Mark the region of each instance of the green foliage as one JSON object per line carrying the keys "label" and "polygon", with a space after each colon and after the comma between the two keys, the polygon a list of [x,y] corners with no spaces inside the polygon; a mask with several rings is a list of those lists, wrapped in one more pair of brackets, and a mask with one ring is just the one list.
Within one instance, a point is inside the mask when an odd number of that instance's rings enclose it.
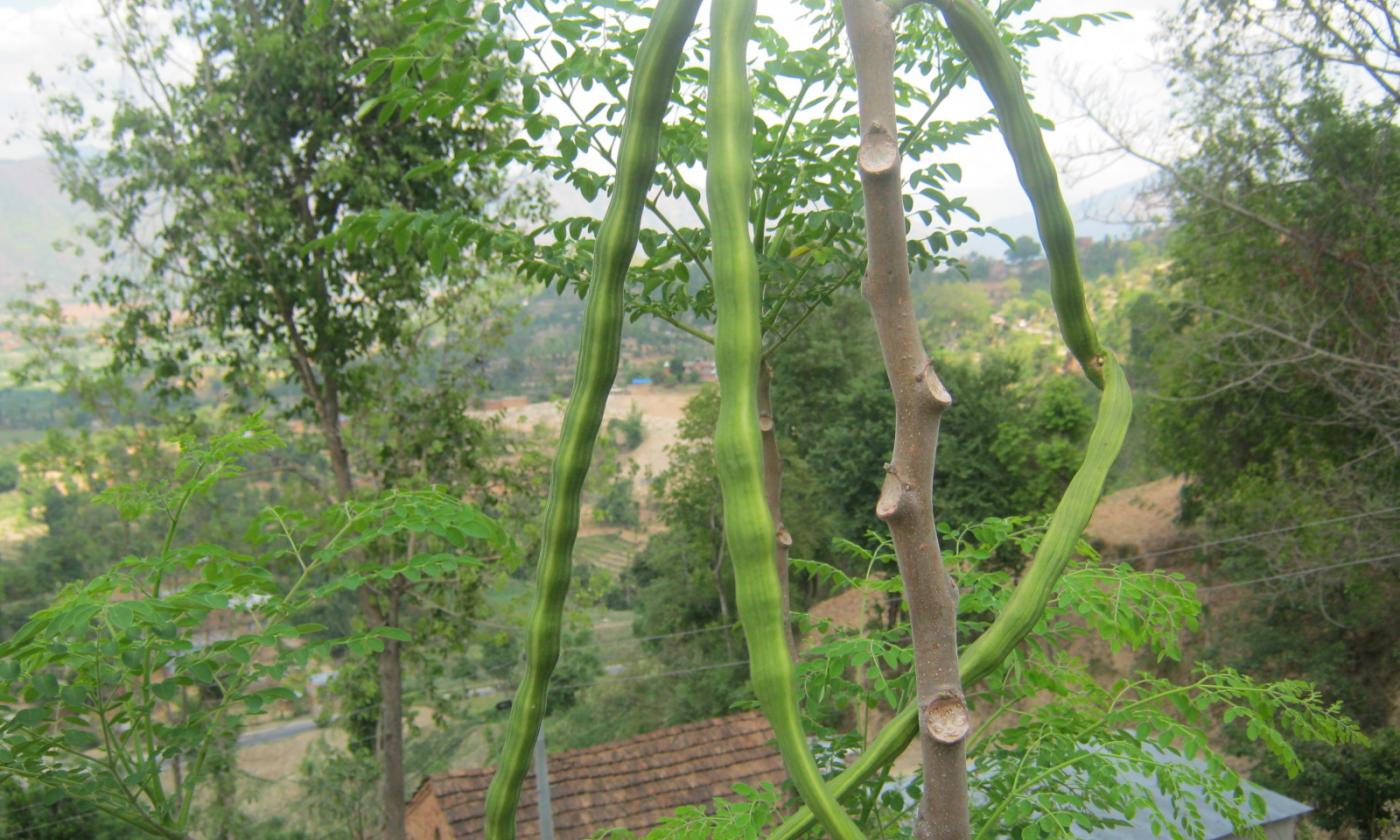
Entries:
{"label": "green foliage", "polygon": [[48,788],[34,785],[26,786],[11,778],[0,781],[0,830],[4,835],[39,838],[46,840],[124,840],[132,835],[130,826],[91,807],[80,799],[59,794]]}
{"label": "green foliage", "polygon": [[1082,444],[1092,426],[1092,413],[1084,403],[1082,386],[1071,377],[1060,376],[1046,379],[1031,400],[1027,394],[1021,398],[1029,404],[1026,411],[1004,414],[990,452],[1001,469],[1015,477],[1019,485],[1011,497],[1002,503],[1014,510],[1041,510],[1059,497],[1082,460]]}
{"label": "green foliage", "polygon": [[375,794],[379,781],[379,767],[372,755],[354,751],[346,752],[333,749],[320,739],[309,747],[300,767],[301,788],[304,794],[302,818],[307,828],[316,830],[316,836],[333,840],[368,840],[380,836],[382,821],[382,802]]}
{"label": "green foliage", "polygon": [[14,490],[18,487],[20,478],[20,473],[18,465],[14,462],[10,460],[0,460],[0,493],[10,492]]}
{"label": "green foliage", "polygon": [[[668,449],[669,466],[655,481],[653,489],[658,516],[666,529],[652,536],[623,574],[619,584],[635,614],[634,633],[646,637],[685,633],[675,637],[644,642],[644,649],[669,667],[680,669],[743,659],[743,647],[733,626],[736,620],[733,573],[722,538],[719,488],[714,465],[713,436],[719,394],[714,386],[706,385],[687,403],[679,424],[677,442]],[[743,691],[745,668],[725,668],[701,673],[635,700],[644,710],[653,707],[657,727],[726,713]]]}
{"label": "green foliage", "polygon": [[958,526],[1012,510],[1043,511],[1054,505],[1078,467],[1093,417],[1084,402],[1085,388],[1068,376],[1050,376],[1035,384],[1024,381],[1024,368],[1007,357],[987,356],[977,366],[949,358],[939,366],[940,376],[955,400],[944,416],[941,430],[936,509],[942,520]]}
{"label": "green foliage", "polygon": [[[490,151],[470,150],[459,160],[484,166],[519,165],[573,187],[587,202],[612,192],[625,91],[638,71],[634,64],[650,7],[630,0],[609,5],[606,15],[581,0],[548,5],[538,0],[508,0],[484,4],[482,18],[500,24],[488,43],[513,57],[530,57],[531,71],[521,76],[519,106],[484,107],[482,92],[445,72],[443,50],[469,36],[474,26],[443,0],[406,0],[396,14],[416,28],[400,47],[376,50],[358,67],[371,79],[397,74],[410,82],[394,86],[376,101],[409,121],[507,113],[520,119],[526,135]],[[858,131],[853,80],[834,7],[812,4],[804,9],[814,35],[812,46],[799,48],[770,20],[757,20],[750,67],[753,76],[755,199],[751,214],[762,279],[762,326],[769,352],[839,289],[855,287],[863,268],[863,218],[859,191],[850,189]],[[939,105],[969,78],[968,63],[934,15],[916,6],[905,13],[896,59],[899,100],[916,118],[903,139],[915,222],[925,233],[910,240],[911,259],[922,268],[948,260],[947,252],[982,230],[976,211],[954,192],[963,172],[950,152],[993,126],[987,117],[953,122],[933,118]],[[385,230],[408,228],[442,246],[494,255],[532,279],[560,290],[588,285],[598,220],[589,216],[564,217],[533,228],[456,211],[436,212],[406,208],[359,214],[340,233],[352,242],[368,242]],[[667,203],[648,202],[661,227],[641,231],[642,261],[630,270],[639,281],[628,290],[627,309],[633,319],[647,313],[709,339],[703,327],[715,317],[715,296],[710,284],[711,233],[705,224],[691,225]],[[694,167],[700,161],[707,100],[709,35],[700,31],[689,47],[672,96],[678,116],[661,136],[659,193],[706,220]],[[1114,18],[1111,14],[1034,19],[1029,2],[1009,8],[998,24],[1015,56],[1035,45]],[[930,76],[938,78],[932,87],[914,80]]]}
{"label": "green foliage", "polygon": [[996,310],[984,284],[972,282],[946,281],[929,283],[915,287],[915,308],[926,343],[931,347],[950,352],[973,350],[980,351],[995,341],[992,317]]}
{"label": "green foliage", "polygon": [[[1392,613],[1398,585],[1386,562],[1359,563],[1312,574],[1314,568],[1392,554],[1396,524],[1400,517],[1390,497],[1378,494],[1379,488],[1357,483],[1343,470],[1281,456],[1272,463],[1251,467],[1236,475],[1226,496],[1206,496],[1212,537],[1233,540],[1208,551],[1208,561],[1225,581],[1267,579],[1231,594],[1244,598],[1242,608],[1222,617],[1213,656],[1259,675],[1306,674],[1368,727],[1384,726],[1393,708],[1399,637]],[[1280,492],[1280,478],[1291,488],[1286,494]],[[1257,609],[1267,598],[1268,610]]]}
{"label": "green foliage", "polygon": [[[263,374],[269,361],[303,392],[304,404],[323,422],[343,408],[353,411],[367,398],[351,368],[373,353],[391,351],[411,335],[407,316],[460,285],[464,266],[458,252],[433,251],[407,228],[381,229],[384,246],[306,248],[335,229],[346,214],[384,207],[477,211],[495,195],[496,171],[480,169],[447,170],[428,166],[496,140],[499,122],[473,121],[470,128],[437,121],[407,127],[361,117],[390,79],[363,80],[346,75],[344,64],[385,43],[396,43],[406,31],[383,3],[324,4],[314,9],[275,3],[180,5],[157,0],[130,0],[105,10],[122,37],[102,42],[139,82],[115,92],[111,120],[93,119],[75,94],[43,83],[54,122],[43,136],[66,193],[95,214],[83,231],[102,258],[102,271],[87,286],[94,300],[118,309],[110,334],[113,368],[150,375],[150,383],[165,393],[192,390],[210,368],[237,390],[264,396],[273,382]],[[172,44],[172,29],[199,48],[187,77],[174,78],[162,57]],[[466,73],[500,77],[502,64],[484,48],[479,61],[454,62]],[[299,108],[268,108],[270,100],[302,102]],[[421,83],[421,77],[395,74],[395,83]]]}
{"label": "green foliage", "polygon": [[[773,401],[787,470],[785,483],[793,488],[785,502],[785,517],[797,555],[834,562],[826,535],[862,533],[880,527],[871,500],[877,498],[893,430],[893,405],[867,314],[855,296],[838,295],[829,307],[815,314],[773,359]],[[960,526],[1010,510],[1043,511],[1053,506],[1077,468],[1092,421],[1086,387],[1067,376],[1054,375],[1028,382],[1025,367],[1004,355],[988,354],[975,364],[949,353],[939,360],[938,373],[954,399],[941,424],[935,509],[941,520]]]}
{"label": "green foliage", "polygon": [[633,496],[633,482],[630,476],[622,476],[610,482],[598,499],[594,508],[595,516],[604,524],[626,527],[637,527],[640,523],[640,504]]}
{"label": "green foliage", "polygon": [[1400,591],[1388,560],[1315,573],[1320,567],[1391,553],[1396,518],[1379,514],[1399,495],[1400,355],[1392,336],[1400,319],[1394,267],[1400,259],[1392,222],[1400,211],[1400,139],[1394,118],[1400,102],[1384,78],[1352,70],[1395,52],[1379,34],[1397,23],[1393,9],[1352,4],[1271,4],[1232,0],[1187,3],[1176,21],[1176,90],[1182,127],[1198,138],[1198,149],[1171,170],[1174,230],[1168,241],[1169,275],[1151,297],[1133,302],[1133,342],[1146,364],[1143,379],[1161,390],[1149,416],[1159,457],[1171,470],[1189,476],[1182,517],[1203,524],[1208,538],[1239,538],[1205,557],[1224,580],[1269,580],[1234,592],[1243,602],[1213,655],[1259,675],[1306,675],[1371,728],[1393,719],[1398,633],[1389,606]]}
{"label": "green foliage", "polygon": [[[475,510],[438,492],[398,493],[341,506],[321,520],[274,506],[254,523],[249,538],[267,551],[256,556],[211,544],[179,542],[183,514],[191,502],[242,471],[240,461],[280,443],[256,417],[203,442],[185,436],[169,477],[110,487],[98,496],[127,518],[153,517],[164,524],[165,536],[154,553],[127,557],[101,576],[68,586],[0,647],[0,754],[6,774],[89,802],[95,808],[155,836],[183,838],[220,743],[234,737],[242,720],[275,702],[293,700],[292,675],[341,644],[362,656],[383,648],[385,638],[409,640],[400,628],[384,627],[337,638],[298,618],[313,602],[372,577],[419,579],[460,573],[479,562],[463,553],[469,540],[505,542],[499,526]],[[409,554],[402,562],[360,569],[344,564],[364,547],[407,538],[442,541],[446,550]],[[161,773],[165,763],[179,760],[186,766],[177,787]],[[215,615],[230,616],[233,632],[214,633],[206,622]]]}
{"label": "green foliage", "polygon": [[[1269,462],[1280,450],[1311,461],[1341,465],[1393,443],[1392,376],[1382,371],[1392,362],[1393,348],[1372,338],[1386,333],[1400,316],[1388,299],[1393,281],[1381,267],[1395,262],[1396,254],[1386,250],[1395,241],[1375,226],[1395,194],[1400,162],[1393,123],[1382,114],[1352,113],[1333,97],[1322,95],[1304,104],[1279,131],[1297,132],[1309,155],[1293,170],[1271,160],[1237,159],[1243,139],[1226,133],[1191,169],[1192,179],[1249,179],[1229,200],[1269,223],[1237,224],[1238,214],[1220,207],[1215,196],[1187,192],[1177,212],[1178,227],[1171,244],[1173,302],[1179,310],[1170,349],[1155,353],[1163,392],[1171,399],[1160,404],[1156,416],[1163,453],[1174,468],[1190,472],[1207,493],[1216,493],[1246,466]],[[1385,464],[1363,463],[1363,472],[1389,472],[1395,458],[1389,455]],[[1363,267],[1334,255],[1355,252]],[[1270,186],[1269,180],[1290,177],[1291,186]],[[1205,436],[1195,430],[1208,427],[1216,432]],[[1363,183],[1371,193],[1353,193]]]}
{"label": "green foliage", "polygon": [[[335,716],[346,734],[345,750],[353,757],[363,760],[372,760],[376,751],[382,698],[378,677],[378,663],[374,657],[348,657],[338,665],[334,676],[327,682],[326,691],[335,701],[325,704],[322,714],[318,718],[318,725],[330,724],[330,710],[339,709]],[[345,770],[344,766],[337,765],[334,770]]]}
{"label": "green foliage", "polygon": [[873,512],[893,437],[893,404],[870,317],[862,301],[854,294],[833,295],[830,305],[816,312],[773,358],[772,397],[775,425],[785,463],[785,483],[790,489],[784,501],[784,521],[794,538],[794,555],[827,558],[831,534],[861,534],[880,525]]}
{"label": "green foliage", "polygon": [[593,518],[599,523],[623,527],[637,527],[640,523],[640,504],[633,494],[639,468],[635,462],[624,458],[627,441],[625,432],[621,443],[611,436],[601,437],[596,444],[584,487],[592,507]]}
{"label": "green foliage", "polygon": [[[974,701],[986,713],[970,744],[976,837],[1062,835],[1070,830],[1109,830],[1141,811],[1149,814],[1154,835],[1190,838],[1203,803],[1244,826],[1260,803],[1252,790],[1206,743],[1206,732],[1219,724],[1239,730],[1296,775],[1303,766],[1292,743],[1363,744],[1357,728],[1304,682],[1258,683],[1232,670],[1198,666],[1193,681],[1181,684],[1145,673],[1107,683],[1092,677],[1085,664],[1062,652],[1074,637],[1099,637],[1116,650],[1120,645],[1171,660],[1181,657],[1181,633],[1195,627],[1200,611],[1192,586],[1177,574],[1100,567],[1091,549],[1081,541],[1078,551],[1086,557],[1062,577],[1056,594],[1028,644],[995,671]],[[875,630],[820,628],[826,637],[802,663],[808,709],[857,708],[868,703],[900,709],[913,695],[907,623]],[[959,638],[974,638],[1010,595],[1012,579],[987,563],[1004,551],[1033,552],[1044,530],[1025,518],[990,519],[962,530],[945,529],[945,558],[961,589]],[[887,542],[877,537],[872,550],[843,542],[843,550],[859,555],[866,574],[856,577],[819,563],[800,563],[801,570],[880,596],[903,589],[890,568],[893,558]],[[854,806],[867,815],[867,830],[898,824],[914,804],[897,785],[873,778],[854,794]],[[860,733],[844,733],[817,723],[816,730],[833,739],[833,752],[862,746]]]}
{"label": "green foliage", "polygon": [[1044,252],[1039,242],[1032,237],[1023,235],[1016,238],[1006,252],[1006,259],[1015,265],[1022,266],[1042,256]]}
{"label": "green foliage", "polygon": [[[674,815],[662,819],[659,825],[644,836],[647,840],[756,840],[764,836],[764,830],[781,811],[779,792],[772,784],[764,783],[757,788],[740,783],[734,786],[735,800],[720,798],[705,807],[687,806],[678,809]],[[604,832],[598,840],[622,840],[635,836],[625,831]]]}
{"label": "green foliage", "polygon": [[1315,809],[1310,818],[1323,828],[1333,831],[1353,829],[1365,840],[1379,840],[1391,836],[1400,819],[1395,810],[1395,803],[1400,801],[1400,731],[1392,726],[1383,728],[1372,734],[1369,744],[1349,744],[1336,748],[1320,745],[1304,745],[1298,750],[1303,766],[1302,772],[1292,776],[1279,772],[1276,765],[1260,767],[1257,778],[1313,805]]}
{"label": "green foliage", "polygon": [[[641,444],[645,437],[644,419],[639,407],[634,404],[628,414],[622,418],[611,418],[608,422],[607,427],[610,433],[620,435],[621,439],[618,444],[622,452],[630,452],[636,449]],[[673,363],[672,370],[676,369]]]}
{"label": "green foliage", "polygon": [[[176,454],[168,442],[173,436],[209,434],[207,418],[197,416],[141,427],[123,426],[97,431],[50,430],[41,441],[25,447],[20,454],[28,477],[15,499],[39,527],[32,536],[14,545],[10,561],[0,566],[0,636],[8,636],[67,583],[100,575],[124,556],[158,552],[164,533],[163,523],[152,517],[128,522],[110,505],[94,504],[96,495],[114,484],[137,482],[144,476],[169,474]],[[303,453],[280,449],[251,456],[243,460],[259,480],[217,483],[205,496],[193,499],[183,515],[185,538],[243,550],[248,547],[244,537],[248,522],[268,503],[300,505],[308,485],[302,480],[303,470],[314,469]]]}
{"label": "green foliage", "polygon": [[[1230,670],[1198,666],[1196,680],[1183,686],[1147,674],[1101,686],[1079,664],[1065,658],[1032,657],[1017,694],[1049,700],[1007,712],[1012,724],[979,741],[970,751],[987,805],[975,817],[976,837],[1060,835],[1072,828],[1110,827],[1145,810],[1154,836],[1186,839],[1201,833],[1200,808],[1207,807],[1230,818],[1239,833],[1262,813],[1263,801],[1206,743],[1205,729],[1217,722],[1243,727],[1250,740],[1259,740],[1295,774],[1302,768],[1289,740],[1342,744],[1363,741],[1358,730],[1305,683],[1294,681],[1261,684]],[[1158,802],[1152,788],[1164,795],[1170,807]],[[1176,753],[1187,761],[1168,759]]]}

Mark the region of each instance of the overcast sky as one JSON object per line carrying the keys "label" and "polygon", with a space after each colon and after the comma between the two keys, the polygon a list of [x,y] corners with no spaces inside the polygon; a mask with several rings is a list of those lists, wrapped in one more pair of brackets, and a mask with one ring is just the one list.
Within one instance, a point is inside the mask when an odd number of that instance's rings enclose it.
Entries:
{"label": "overcast sky", "polygon": [[[1047,136],[1055,160],[1068,161],[1070,153],[1103,146],[1093,126],[1075,118],[1075,107],[1066,85],[1091,88],[1130,106],[1138,125],[1165,125],[1166,98],[1152,40],[1161,14],[1176,6],[1178,0],[1044,0],[1037,9],[1038,15],[1062,15],[1083,12],[1127,11],[1134,19],[1084,31],[1080,37],[1041,46],[1030,57],[1037,108],[1055,122],[1058,129]],[[101,29],[98,0],[0,0],[0,158],[27,158],[42,154],[36,131],[40,116],[39,100],[27,81],[31,72],[50,77],[90,46]],[[964,170],[964,188],[971,201],[990,220],[1029,211],[999,137],[983,137],[957,156]],[[1091,164],[1083,160],[1065,165],[1062,177],[1070,201],[1143,178],[1149,170],[1130,161],[1101,161]],[[951,99],[946,106],[950,119],[978,114],[987,106],[974,87]],[[98,65],[96,76],[120,85],[121,71],[110,63]],[[765,14],[781,16],[783,6],[765,5]]]}

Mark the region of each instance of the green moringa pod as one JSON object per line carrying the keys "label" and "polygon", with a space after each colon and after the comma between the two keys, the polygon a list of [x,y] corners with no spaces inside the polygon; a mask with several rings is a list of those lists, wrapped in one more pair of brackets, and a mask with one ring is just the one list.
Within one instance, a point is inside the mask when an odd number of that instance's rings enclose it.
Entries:
{"label": "green moringa pod", "polygon": [[987,10],[972,0],[930,0],[943,14],[948,28],[972,64],[996,112],[999,126],[1016,168],[1019,179],[1032,204],[1040,237],[1050,268],[1053,300],[1064,340],[1081,365],[1087,377],[1102,389],[1105,349],[1100,345],[1086,306],[1072,219],[1060,190],[1056,171],[1045,145],[1037,118],[1029,105],[1016,64],[1001,39]]}
{"label": "green moringa pod", "polygon": [[[1028,569],[991,627],[961,653],[958,669],[963,686],[970,686],[995,669],[1038,622],[1101,494],[1106,477],[1121,448],[1132,413],[1131,391],[1121,368],[1111,354],[1104,355],[1105,387],[1084,459],[1055,510],[1048,529]],[[910,704],[885,726],[859,759],[828,784],[833,794],[841,798],[900,755],[918,734],[917,706]],[[769,840],[791,840],[812,826],[814,817],[805,807],[784,822]]]}
{"label": "green moringa pod", "polygon": [[498,768],[488,791],[485,828],[489,840],[513,839],[519,792],[544,715],[548,681],[559,656],[562,613],[571,573],[571,556],[578,530],[581,493],[607,399],[617,373],[623,317],[624,281],[637,244],[644,202],[657,166],[660,129],[685,43],[693,29],[701,0],[660,0],[640,46],[626,106],[615,187],[597,237],[593,270],[586,296],[586,308],[574,389],[565,414],[551,479],[542,545],[537,566],[537,593],[528,628],[526,674],[516,694]]}
{"label": "green moringa pod", "polygon": [[752,681],[761,707],[772,726],[789,775],[802,798],[832,837],[845,840],[862,835],[826,788],[806,742],[798,709],[795,671],[783,625],[780,588],[774,561],[774,527],[764,493],[761,438],[757,406],[757,387],[761,354],[760,289],[757,261],[749,229],[753,178],[753,112],[747,72],[747,52],[755,11],[754,0],[713,0],[711,61],[707,121],[707,195],[713,242],[713,273],[716,302],[716,362],[722,397],[715,435],[715,453],[722,493],[725,533],[735,572],[738,609],[748,645]]}

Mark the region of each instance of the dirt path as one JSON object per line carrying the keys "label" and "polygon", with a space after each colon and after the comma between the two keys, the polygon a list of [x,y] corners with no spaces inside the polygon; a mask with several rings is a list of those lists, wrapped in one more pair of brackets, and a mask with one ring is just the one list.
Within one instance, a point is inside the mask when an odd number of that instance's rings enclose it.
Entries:
{"label": "dirt path", "polygon": [[[644,437],[637,449],[622,455],[623,464],[635,463],[638,469],[633,486],[633,496],[641,505],[640,527],[626,529],[595,522],[586,503],[580,523],[576,553],[576,560],[621,573],[659,525],[651,500],[650,481],[668,467],[669,458],[667,450],[676,443],[685,406],[699,391],[701,386],[691,385],[664,388],[651,385],[632,385],[613,389],[604,412],[604,429],[608,420],[626,418],[635,410],[642,414]],[[566,403],[561,400],[528,404],[496,411],[475,412],[476,416],[488,417],[499,413],[505,428],[526,432],[542,426],[553,431],[561,425]]]}
{"label": "dirt path", "polygon": [[[639,465],[639,478],[645,480],[646,476],[660,474],[667,465],[666,449],[675,442],[684,407],[699,390],[699,386],[690,385],[664,388],[650,385],[617,387],[608,399],[603,421],[626,418],[636,407],[642,413],[645,435],[641,445],[626,456]],[[502,410],[503,423],[509,428],[527,431],[541,424],[557,429],[561,424],[566,401],[553,401]],[[479,412],[485,417],[495,412]]]}
{"label": "dirt path", "polygon": [[1181,528],[1176,522],[1180,509],[1180,491],[1184,483],[1181,477],[1169,476],[1148,483],[1121,490],[1104,497],[1099,503],[1086,530],[1087,536],[1104,544],[1106,558],[1122,557],[1159,550],[1180,539]]}

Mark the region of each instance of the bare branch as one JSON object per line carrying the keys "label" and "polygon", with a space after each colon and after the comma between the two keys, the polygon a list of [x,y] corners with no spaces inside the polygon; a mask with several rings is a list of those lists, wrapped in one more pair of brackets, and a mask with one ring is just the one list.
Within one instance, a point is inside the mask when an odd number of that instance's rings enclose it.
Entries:
{"label": "bare branch", "polygon": [[956,626],[956,588],[944,568],[934,525],[932,503],[934,465],[941,415],[952,401],[930,363],[913,313],[902,189],[901,158],[895,108],[893,10],[878,0],[842,0],[856,73],[861,135],[858,159],[865,205],[868,263],[862,290],[873,315],[895,404],[896,420],[894,451],[875,512],[890,529],[909,607],[913,642],[925,791],[914,826],[918,840],[964,840],[970,835],[965,742],[970,727],[958,669]]}

